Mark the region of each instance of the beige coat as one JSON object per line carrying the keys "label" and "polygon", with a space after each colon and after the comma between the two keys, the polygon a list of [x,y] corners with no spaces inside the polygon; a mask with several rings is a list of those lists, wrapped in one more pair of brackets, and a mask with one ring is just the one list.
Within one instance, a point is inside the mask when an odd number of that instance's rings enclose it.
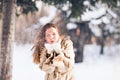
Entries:
{"label": "beige coat", "polygon": [[53,64],[51,64],[47,62],[48,60],[47,56],[46,58],[47,53],[47,49],[46,51],[45,47],[42,47],[40,50],[40,55],[41,53],[40,57],[40,61],[39,65],[40,69],[46,72],[45,80],[75,80],[73,74],[74,60],[75,55],[73,49],[73,44],[71,40],[70,39],[66,39],[66,38],[62,40],[61,41],[61,45],[62,51],[59,52],[63,54],[64,54],[63,59],[63,60],[58,62],[57,65],[57,66],[52,65],[56,62],[54,60],[53,58]]}

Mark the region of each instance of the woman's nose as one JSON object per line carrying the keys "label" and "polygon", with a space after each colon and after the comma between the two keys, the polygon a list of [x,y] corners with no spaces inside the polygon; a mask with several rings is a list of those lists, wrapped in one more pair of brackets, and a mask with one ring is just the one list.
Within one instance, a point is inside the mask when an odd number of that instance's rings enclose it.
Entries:
{"label": "woman's nose", "polygon": [[53,39],[55,37],[52,35],[51,34],[50,39]]}

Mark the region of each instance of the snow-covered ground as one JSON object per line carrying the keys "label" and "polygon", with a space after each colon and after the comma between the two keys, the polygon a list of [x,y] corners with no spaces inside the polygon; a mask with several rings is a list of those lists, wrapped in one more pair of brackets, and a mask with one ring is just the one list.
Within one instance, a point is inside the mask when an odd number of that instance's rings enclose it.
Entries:
{"label": "snow-covered ground", "polygon": [[[106,47],[105,50],[105,54],[104,56],[100,55],[102,56],[99,55],[100,47],[96,45],[87,45],[85,46],[84,55],[84,62],[82,63],[76,63],[75,66],[74,72],[76,80],[120,80],[120,45],[110,47]],[[14,46],[13,63],[13,80],[44,80],[44,75],[45,73],[39,69],[37,65],[35,65],[32,61],[32,52],[34,51],[31,51],[32,45],[28,44],[24,45],[16,45]]]}

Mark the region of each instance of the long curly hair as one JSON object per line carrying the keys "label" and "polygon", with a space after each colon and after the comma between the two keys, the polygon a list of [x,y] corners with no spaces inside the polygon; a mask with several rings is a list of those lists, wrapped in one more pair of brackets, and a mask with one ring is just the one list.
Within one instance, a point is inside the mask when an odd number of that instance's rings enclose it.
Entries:
{"label": "long curly hair", "polygon": [[34,45],[32,49],[34,48],[35,50],[33,54],[33,62],[37,64],[40,62],[40,48],[44,47],[45,39],[45,33],[47,29],[52,27],[56,29],[57,30],[59,35],[61,35],[60,32],[60,31],[59,27],[52,23],[48,23],[46,24],[42,27],[40,28],[37,38],[36,37]]}

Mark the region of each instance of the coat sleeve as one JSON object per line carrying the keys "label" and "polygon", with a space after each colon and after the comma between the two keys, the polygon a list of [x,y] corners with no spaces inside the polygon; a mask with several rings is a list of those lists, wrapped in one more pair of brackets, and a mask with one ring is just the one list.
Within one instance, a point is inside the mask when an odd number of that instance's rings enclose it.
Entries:
{"label": "coat sleeve", "polygon": [[47,63],[46,60],[47,62],[45,47],[42,51],[41,49],[40,55],[41,54],[40,58],[40,62],[39,65],[40,69],[46,72],[47,73],[52,73],[55,69],[55,67],[50,64]]}
{"label": "coat sleeve", "polygon": [[74,67],[74,58],[75,56],[73,48],[73,42],[70,40],[65,41],[65,42],[64,46],[65,44],[65,49],[61,51],[60,51],[63,55],[64,53],[63,60],[61,61],[59,61],[57,65],[59,65],[57,67],[59,72],[64,73],[70,70]]}

